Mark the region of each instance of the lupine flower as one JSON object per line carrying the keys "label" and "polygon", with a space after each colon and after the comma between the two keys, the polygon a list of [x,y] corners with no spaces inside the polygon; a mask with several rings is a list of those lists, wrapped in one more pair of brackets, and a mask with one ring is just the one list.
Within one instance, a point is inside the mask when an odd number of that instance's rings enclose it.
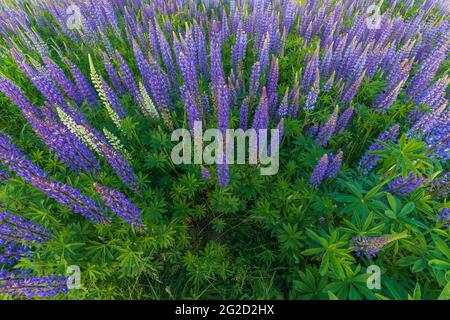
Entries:
{"label": "lupine flower", "polygon": [[263,129],[268,129],[269,121],[269,112],[267,92],[265,87],[263,87],[263,88],[259,104],[255,112],[252,128],[258,131],[258,130]]}
{"label": "lupine flower", "polygon": [[258,61],[253,64],[250,80],[249,91],[249,96],[253,98],[254,96],[255,98],[258,93],[259,88],[259,84],[260,74],[261,70],[259,61]]}
{"label": "lupine flower", "polygon": [[267,91],[269,102],[269,109],[272,114],[276,109],[278,102],[278,95],[277,88],[279,77],[279,63],[277,58],[273,58],[272,61],[268,78]]}
{"label": "lupine flower", "polygon": [[114,88],[118,95],[120,95],[120,96],[125,94],[125,90],[119,77],[109,57],[106,53],[102,52],[102,55],[104,63],[105,69],[112,84]]}
{"label": "lupine flower", "polygon": [[402,178],[404,177],[400,177],[393,181],[388,187],[389,190],[404,197],[408,196],[408,195],[419,187],[424,183],[424,179],[418,178],[417,179],[413,173],[412,173],[405,179]]}
{"label": "lupine flower", "polygon": [[328,179],[332,179],[336,177],[337,176],[342,165],[343,159],[343,151],[339,150],[336,156],[329,156],[329,164],[326,173],[325,177]]}
{"label": "lupine flower", "polygon": [[77,86],[82,95],[83,99],[89,103],[92,107],[96,107],[97,105],[96,95],[95,91],[91,85],[85,77],[80,69],[73,63],[69,59],[65,58],[64,59],[64,60],[69,67],[70,70]]}
{"label": "lupine flower", "polygon": [[195,96],[191,91],[184,86],[183,85],[180,89],[182,98],[183,100],[188,119],[188,123],[191,130],[194,130],[194,125],[195,121],[201,121],[201,115],[196,105],[196,101]]}
{"label": "lupine flower", "polygon": [[0,134],[0,161],[3,165],[7,167],[9,171],[15,171],[18,176],[23,178],[25,181],[30,182],[33,177],[46,177],[44,170],[39,167],[32,162],[25,154],[16,147],[4,136]]}
{"label": "lupine flower", "polygon": [[342,133],[346,128],[353,115],[354,111],[354,109],[353,107],[349,107],[344,111],[337,122],[335,131],[338,134]]}
{"label": "lupine flower", "polygon": [[366,256],[367,259],[371,259],[375,258],[378,252],[387,244],[389,239],[386,237],[366,237],[358,236],[353,238],[353,243],[350,244],[351,247],[353,247],[358,257],[362,255]]}
{"label": "lupine flower", "polygon": [[240,22],[238,27],[236,41],[235,45],[232,48],[231,58],[232,60],[232,64],[236,72],[245,57],[247,45],[247,35],[245,31],[243,30],[242,23]]}
{"label": "lupine flower", "polygon": [[440,214],[438,214],[437,219],[445,223],[445,227],[449,227],[450,221],[450,208],[444,208]]}
{"label": "lupine flower", "polygon": [[308,93],[307,98],[305,104],[305,110],[313,110],[317,102],[320,87],[320,79],[319,70],[317,67],[316,72],[316,76],[313,84],[309,92]]}
{"label": "lupine flower", "polygon": [[77,213],[94,222],[103,224],[105,223],[109,223],[106,212],[97,202],[92,200],[87,196],[83,195],[80,191],[68,185],[58,182],[60,181],[50,180],[40,177],[32,177],[32,184],[51,198],[65,206],[71,211]]}
{"label": "lupine flower", "polygon": [[338,118],[338,113],[339,109],[337,105],[333,113],[327,121],[323,126],[319,132],[315,141],[315,142],[320,145],[325,146],[329,143],[328,142],[332,136],[334,134]]}
{"label": "lupine flower", "polygon": [[59,294],[68,294],[67,279],[63,276],[35,276],[29,273],[18,270],[11,272],[4,270],[0,270],[0,294],[5,294],[12,297],[19,298],[24,298],[28,299],[37,298],[55,297]]}
{"label": "lupine flower", "polygon": [[0,265],[5,265],[8,267],[12,266],[23,258],[31,259],[32,256],[30,247],[25,246],[15,243],[9,243],[1,247],[0,245]]}
{"label": "lupine flower", "polygon": [[211,174],[209,170],[203,166],[201,166],[201,175],[204,180],[210,180],[211,178]]}
{"label": "lupine flower", "polygon": [[94,157],[78,138],[67,130],[67,129],[55,120],[53,116],[47,115],[48,119],[44,120],[40,110],[33,106],[31,103],[13,83],[4,78],[0,78],[0,90],[4,92],[13,102],[19,106],[28,122],[33,128],[35,132],[48,147],[57,154],[61,161],[65,163],[73,170],[77,172],[96,172],[98,168],[98,162]]}
{"label": "lupine flower", "polygon": [[[369,148],[369,149],[361,159],[360,164],[361,169],[365,172],[370,172],[377,163],[380,158],[377,154],[371,154],[376,151],[383,150],[386,148],[378,143],[379,142],[374,142]],[[381,142],[386,142],[395,141],[398,137],[400,126],[396,124],[384,132],[379,136],[377,140]]]}
{"label": "lupine flower", "polygon": [[[176,74],[175,67],[170,46],[169,45],[166,38],[161,29],[158,23],[155,23],[156,27],[156,35],[162,59],[163,62],[169,76],[169,81],[173,87],[176,83]],[[156,56],[155,53],[154,56]]]}
{"label": "lupine flower", "polygon": [[288,100],[289,96],[289,89],[286,89],[286,91],[282,101],[278,109],[277,114],[278,118],[283,118],[287,116],[288,116],[289,108],[289,104]]}
{"label": "lupine flower", "polygon": [[94,186],[96,190],[100,195],[103,202],[115,213],[122,218],[126,222],[134,227],[138,230],[142,230],[144,226],[143,225],[142,215],[140,211],[124,194],[117,190],[115,190],[99,184],[95,184]]}
{"label": "lupine flower", "polygon": [[317,188],[319,187],[326,176],[329,164],[329,158],[327,154],[325,154],[318,162],[311,176],[310,182],[313,187]]}
{"label": "lupine flower", "polygon": [[22,244],[33,242],[39,243],[50,240],[50,236],[47,230],[42,226],[24,218],[7,212],[0,212],[0,245],[4,245],[6,243],[11,242],[24,243]]}
{"label": "lupine flower", "polygon": [[[120,53],[116,50],[115,57],[119,66],[119,75],[124,85],[133,98],[137,105],[139,103],[139,89],[134,77],[127,63]],[[149,85],[149,81],[147,77],[148,71],[148,65],[139,50],[135,53],[136,57],[141,74],[143,74],[144,83],[147,87]]]}

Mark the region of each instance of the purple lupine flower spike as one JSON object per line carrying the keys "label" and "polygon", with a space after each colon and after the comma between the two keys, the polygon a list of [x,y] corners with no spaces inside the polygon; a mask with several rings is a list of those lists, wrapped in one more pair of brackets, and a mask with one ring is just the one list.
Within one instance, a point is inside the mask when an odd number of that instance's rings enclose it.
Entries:
{"label": "purple lupine flower spike", "polygon": [[338,117],[338,113],[339,109],[337,105],[333,113],[327,121],[323,126],[319,132],[316,139],[316,143],[322,146],[326,146],[331,138],[335,131],[336,126]]}
{"label": "purple lupine flower spike", "polygon": [[8,267],[12,266],[22,259],[26,258],[31,259],[32,258],[31,247],[29,246],[24,246],[17,243],[12,242],[4,245],[1,252],[0,250],[0,265],[5,265]]}
{"label": "purple lupine flower spike", "polygon": [[96,202],[92,200],[87,196],[83,195],[80,191],[68,185],[60,183],[59,181],[46,179],[41,177],[33,177],[31,181],[33,185],[43,192],[49,197],[65,206],[71,211],[80,214],[84,217],[94,222],[102,224],[109,224],[110,220],[107,216],[105,209]]}
{"label": "purple lupine flower spike", "polygon": [[117,190],[115,190],[99,184],[94,184],[95,189],[100,195],[102,201],[115,213],[122,218],[126,222],[134,227],[138,230],[143,230],[144,226],[141,212],[137,206],[132,203],[124,194]]}
{"label": "purple lupine flower spike", "polygon": [[244,129],[242,130],[247,130],[248,126],[249,108],[249,99],[248,97],[243,100],[240,111],[240,121],[239,128]]}
{"label": "purple lupine flower spike", "polygon": [[327,169],[326,176],[327,179],[331,179],[335,178],[338,174],[342,165],[343,159],[343,153],[340,149],[335,157],[331,156],[329,160],[329,165]]}
{"label": "purple lupine flower spike", "polygon": [[376,257],[377,253],[388,243],[388,237],[365,237],[359,236],[353,238],[353,242],[349,245],[354,248],[357,256],[365,255],[368,259],[372,259]]}
{"label": "purple lupine flower spike", "polygon": [[20,270],[16,270],[9,272],[6,270],[0,270],[0,294],[4,294],[16,298],[23,298],[28,299],[39,298],[54,297],[60,294],[67,294],[68,292],[66,276],[35,276],[29,273]]}
{"label": "purple lupine flower spike", "polygon": [[325,154],[318,162],[311,176],[310,182],[311,184],[314,188],[318,188],[319,187],[326,176],[329,164],[329,158],[327,154]]}
{"label": "purple lupine flower spike", "polygon": [[353,107],[349,107],[344,111],[337,122],[335,131],[338,134],[342,133],[346,128],[352,117],[354,112],[354,108]]}
{"label": "purple lupine flower spike", "polygon": [[419,187],[423,184],[425,180],[420,178],[416,178],[414,174],[412,173],[405,179],[402,178],[404,177],[400,177],[393,181],[388,187],[388,189],[392,192],[400,195],[404,197],[408,196],[408,195]]}
{"label": "purple lupine flower spike", "polygon": [[[139,88],[131,71],[127,63],[120,53],[116,50],[115,56],[117,61],[119,65],[119,74],[121,78],[122,82],[134,100],[137,105],[140,101],[139,96],[140,98]],[[148,71],[148,65],[143,57],[141,52],[140,56],[139,53],[136,58],[138,63],[139,68],[143,77],[147,90],[149,90],[148,86],[149,82],[147,77]]]}
{"label": "purple lupine flower spike", "polygon": [[61,69],[54,61],[47,57],[44,57],[43,60],[45,64],[50,75],[56,82],[66,93],[68,97],[78,105],[81,105],[83,101],[82,100],[81,94],[77,87],[69,80]]}
{"label": "purple lupine flower spike", "polygon": [[0,212],[0,245],[3,245],[8,242],[30,243],[32,242],[41,243],[50,240],[50,236],[48,231],[42,226],[24,218],[17,215],[12,214],[8,212]]}
{"label": "purple lupine flower spike", "polygon": [[[377,163],[380,158],[378,155],[372,154],[372,152],[386,149],[381,145],[377,142],[374,142],[369,148],[369,149],[361,159],[360,164],[361,169],[365,172],[370,172]],[[384,132],[376,139],[382,142],[386,142],[395,141],[398,137],[400,126],[396,124]]]}
{"label": "purple lupine flower spike", "polygon": [[93,108],[98,106],[97,102],[97,98],[95,90],[83,74],[81,70],[71,61],[67,58],[64,58],[64,60],[69,67],[70,70],[77,86],[82,95],[83,99],[89,103]]}
{"label": "purple lupine flower spike", "polygon": [[119,96],[121,96],[125,94],[125,90],[119,77],[109,57],[106,53],[102,52],[103,61],[104,63],[105,69],[112,84],[115,90]]}

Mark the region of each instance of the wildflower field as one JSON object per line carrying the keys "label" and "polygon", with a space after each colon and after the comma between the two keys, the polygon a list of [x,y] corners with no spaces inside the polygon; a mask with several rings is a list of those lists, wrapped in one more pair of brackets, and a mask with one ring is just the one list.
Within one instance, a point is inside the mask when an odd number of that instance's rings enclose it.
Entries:
{"label": "wildflower field", "polygon": [[[0,3],[0,299],[184,299],[397,300],[450,300],[450,112],[449,101],[450,67],[450,3],[445,0],[5,0]],[[194,137],[198,126],[224,134],[232,129],[256,133],[244,155],[245,164],[232,163],[235,149],[219,138],[199,156],[210,151],[216,162],[193,161],[180,163],[174,161],[175,131],[182,128]],[[269,158],[276,171],[263,175]]]}

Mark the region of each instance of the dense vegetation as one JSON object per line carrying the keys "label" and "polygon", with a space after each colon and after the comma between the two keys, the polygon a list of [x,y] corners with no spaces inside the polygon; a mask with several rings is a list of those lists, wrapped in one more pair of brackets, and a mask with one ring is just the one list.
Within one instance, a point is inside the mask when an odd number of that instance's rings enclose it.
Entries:
{"label": "dense vegetation", "polygon": [[[450,14],[445,1],[384,1],[380,9],[372,0],[230,0],[151,0],[28,1],[14,0],[0,3],[0,287],[1,299],[49,298],[60,299],[450,299],[449,201],[450,111],[448,107]],[[204,128],[280,129],[280,171],[274,176],[260,176],[260,165],[175,165],[171,159],[173,129],[193,127],[194,121],[202,121]],[[67,289],[67,267],[75,265],[81,269],[81,289]],[[367,267],[374,265],[381,269],[381,289],[369,289]]]}

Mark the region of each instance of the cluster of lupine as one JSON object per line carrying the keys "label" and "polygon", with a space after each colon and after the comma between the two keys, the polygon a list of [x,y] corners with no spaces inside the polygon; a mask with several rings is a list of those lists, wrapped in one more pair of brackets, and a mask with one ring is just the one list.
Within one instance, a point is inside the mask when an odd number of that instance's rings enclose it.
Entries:
{"label": "cluster of lupine", "polygon": [[417,177],[412,173],[409,175],[404,179],[403,177],[399,177],[390,184],[389,183],[388,189],[392,192],[401,195],[405,197],[418,188],[423,184],[426,179],[419,178]]}
{"label": "cluster of lupine", "polygon": [[[216,127],[223,131],[231,127],[262,129],[277,127],[283,132],[284,119],[306,117],[306,127],[317,145],[324,149],[334,147],[332,138],[341,134],[350,126],[355,111],[366,97],[358,95],[366,83],[382,78],[384,86],[367,105],[377,115],[389,114],[398,119],[400,105],[411,106],[405,126],[396,123],[379,135],[359,161],[362,173],[370,173],[381,158],[374,152],[386,149],[382,143],[396,142],[401,131],[425,141],[430,155],[444,164],[450,157],[450,114],[447,91],[450,78],[441,72],[450,51],[450,13],[447,6],[431,0],[418,1],[408,0],[390,2],[374,25],[368,9],[374,4],[372,0],[313,0],[303,3],[293,0],[159,0],[152,1],[103,0],[36,0],[28,4],[22,1],[2,2],[0,8],[1,57],[15,62],[21,74],[0,75],[0,91],[18,107],[35,134],[46,146],[74,175],[86,174],[98,183],[111,168],[127,189],[139,194],[145,186],[139,186],[133,153],[125,149],[118,136],[127,136],[127,118],[136,116],[149,119],[170,129],[181,119],[193,131],[195,121],[202,121],[205,127]],[[13,139],[0,133],[0,182],[15,174],[70,210],[96,223],[110,224],[107,208],[68,184],[53,179],[12,143]],[[94,187],[105,206],[139,231],[145,230],[140,210],[121,191],[96,183]],[[0,280],[11,288],[20,288],[19,296],[54,294],[62,289],[60,279],[35,277],[24,273],[1,273]],[[343,162],[343,152],[337,147],[323,155],[311,173],[310,184],[317,189],[324,181],[337,177]],[[288,38],[301,39],[296,44],[307,52],[300,70],[289,70],[289,75],[282,74],[283,61],[288,61]],[[388,242],[386,237],[356,237],[354,241],[355,252],[370,259]],[[399,178],[388,187],[391,191],[406,196],[424,182],[410,175],[407,179]],[[225,153],[223,164],[216,165],[218,186],[227,187],[230,183],[230,169]],[[448,174],[430,187],[438,196],[448,196]],[[25,255],[28,248],[7,244],[4,252],[13,260]],[[101,107],[109,117],[100,125],[90,121],[91,112],[97,114]],[[19,85],[25,81],[39,91],[39,100]],[[309,120],[318,112],[332,115],[322,124]],[[200,167],[200,173],[205,180],[212,179],[210,168]],[[75,17],[66,9],[74,5],[79,9],[81,17]],[[48,40],[44,30],[65,41]],[[448,210],[444,209],[439,218],[448,221]],[[331,97],[334,105],[324,103],[322,96]],[[281,84],[281,78],[289,78],[290,82]]]}
{"label": "cluster of lupine", "polygon": [[24,298],[33,298],[37,297],[41,298],[54,296],[58,294],[67,292],[67,288],[65,284],[65,278],[57,276],[35,276],[27,272],[16,270],[10,272],[6,270],[10,268],[22,258],[32,259],[32,246],[49,240],[50,236],[47,230],[43,227],[19,216],[6,212],[0,212],[0,266],[4,265],[0,272],[0,294],[5,294],[13,297]]}
{"label": "cluster of lupine", "polygon": [[311,176],[310,184],[317,188],[320,186],[325,179],[331,179],[335,178],[338,174],[340,170],[343,160],[343,153],[340,149],[335,156],[326,154],[319,160]]}
{"label": "cluster of lupine", "polygon": [[[304,6],[290,0],[226,1],[229,11],[217,0],[200,3],[196,0],[143,3],[122,1],[60,1],[57,5],[44,1],[35,1],[36,11],[48,12],[57,21],[56,25],[45,16],[34,16],[39,27],[48,26],[53,31],[88,47],[95,43],[106,48],[100,54],[109,80],[93,72],[93,84],[117,127],[127,115],[118,98],[129,93],[143,114],[147,100],[154,104],[164,119],[174,110],[174,100],[182,99],[190,128],[196,120],[215,123],[223,130],[230,126],[230,108],[240,104],[240,126],[246,129],[252,112],[254,129],[268,128],[270,120],[297,116],[300,107],[306,110],[315,109],[320,91],[335,90],[343,105],[351,104],[363,81],[384,73],[387,80],[386,89],[374,100],[373,109],[378,112],[387,112],[404,90],[416,106],[426,105],[432,113],[425,113],[416,108],[411,114],[411,122],[416,123],[411,132],[422,136],[435,156],[444,161],[448,158],[449,137],[448,112],[441,110],[447,103],[445,92],[449,80],[447,76],[434,80],[449,50],[449,23],[427,19],[433,10],[444,16],[448,15],[445,8],[425,2],[420,4],[419,15],[406,19],[399,18],[394,11],[407,12],[415,3],[408,0],[401,6],[394,2],[379,19],[384,28],[373,28],[367,20],[367,10],[372,1],[308,1]],[[86,101],[94,108],[98,105],[95,90],[77,66],[66,57],[61,57],[71,72],[73,82],[50,55],[50,49],[36,30],[27,33],[24,29],[32,23],[20,3],[12,7],[3,4],[4,12],[19,11],[23,14],[7,15],[1,33],[18,35],[27,49],[41,59],[30,64],[19,51],[21,46],[11,40],[12,54],[20,68],[48,101],[45,115],[33,106],[10,81],[2,78],[1,89],[20,107],[38,135],[61,160],[74,170],[94,172],[99,169],[93,150],[106,159],[124,182],[133,189],[137,188],[135,174],[125,158],[90,124],[77,107]],[[320,39],[313,53],[305,57],[303,74],[280,100],[278,96],[279,65],[278,58],[284,56],[286,39],[291,32],[303,38],[305,46],[311,44],[314,38]],[[316,143],[326,146],[331,136],[344,130],[353,113],[350,106],[338,120],[337,109],[317,133]],[[141,87],[124,56],[112,47],[110,29],[118,40],[127,42],[132,48],[141,78]],[[246,98],[239,101],[245,89],[244,69],[251,39],[256,58],[253,64]],[[223,68],[222,46],[232,35],[236,38],[231,51],[231,72],[227,78]],[[192,22],[183,29],[173,30],[169,12],[184,12]],[[79,7],[82,18],[74,29],[67,26],[71,16],[64,12],[70,3]],[[227,161],[218,170],[219,183],[224,186],[229,183]],[[210,92],[203,92],[198,84],[203,80],[211,80]],[[412,63],[419,65],[418,72],[411,76]],[[366,165],[366,171],[375,163],[373,156]],[[63,119],[55,113],[56,106],[63,111]],[[123,17],[125,30],[119,27],[119,16]],[[156,18],[159,14],[165,17],[163,25]],[[221,13],[219,17],[210,14],[214,9]],[[346,23],[351,17],[354,21],[350,28]],[[427,120],[433,114],[433,124]],[[208,32],[210,52],[208,60]],[[430,126],[424,129],[421,122]]]}

